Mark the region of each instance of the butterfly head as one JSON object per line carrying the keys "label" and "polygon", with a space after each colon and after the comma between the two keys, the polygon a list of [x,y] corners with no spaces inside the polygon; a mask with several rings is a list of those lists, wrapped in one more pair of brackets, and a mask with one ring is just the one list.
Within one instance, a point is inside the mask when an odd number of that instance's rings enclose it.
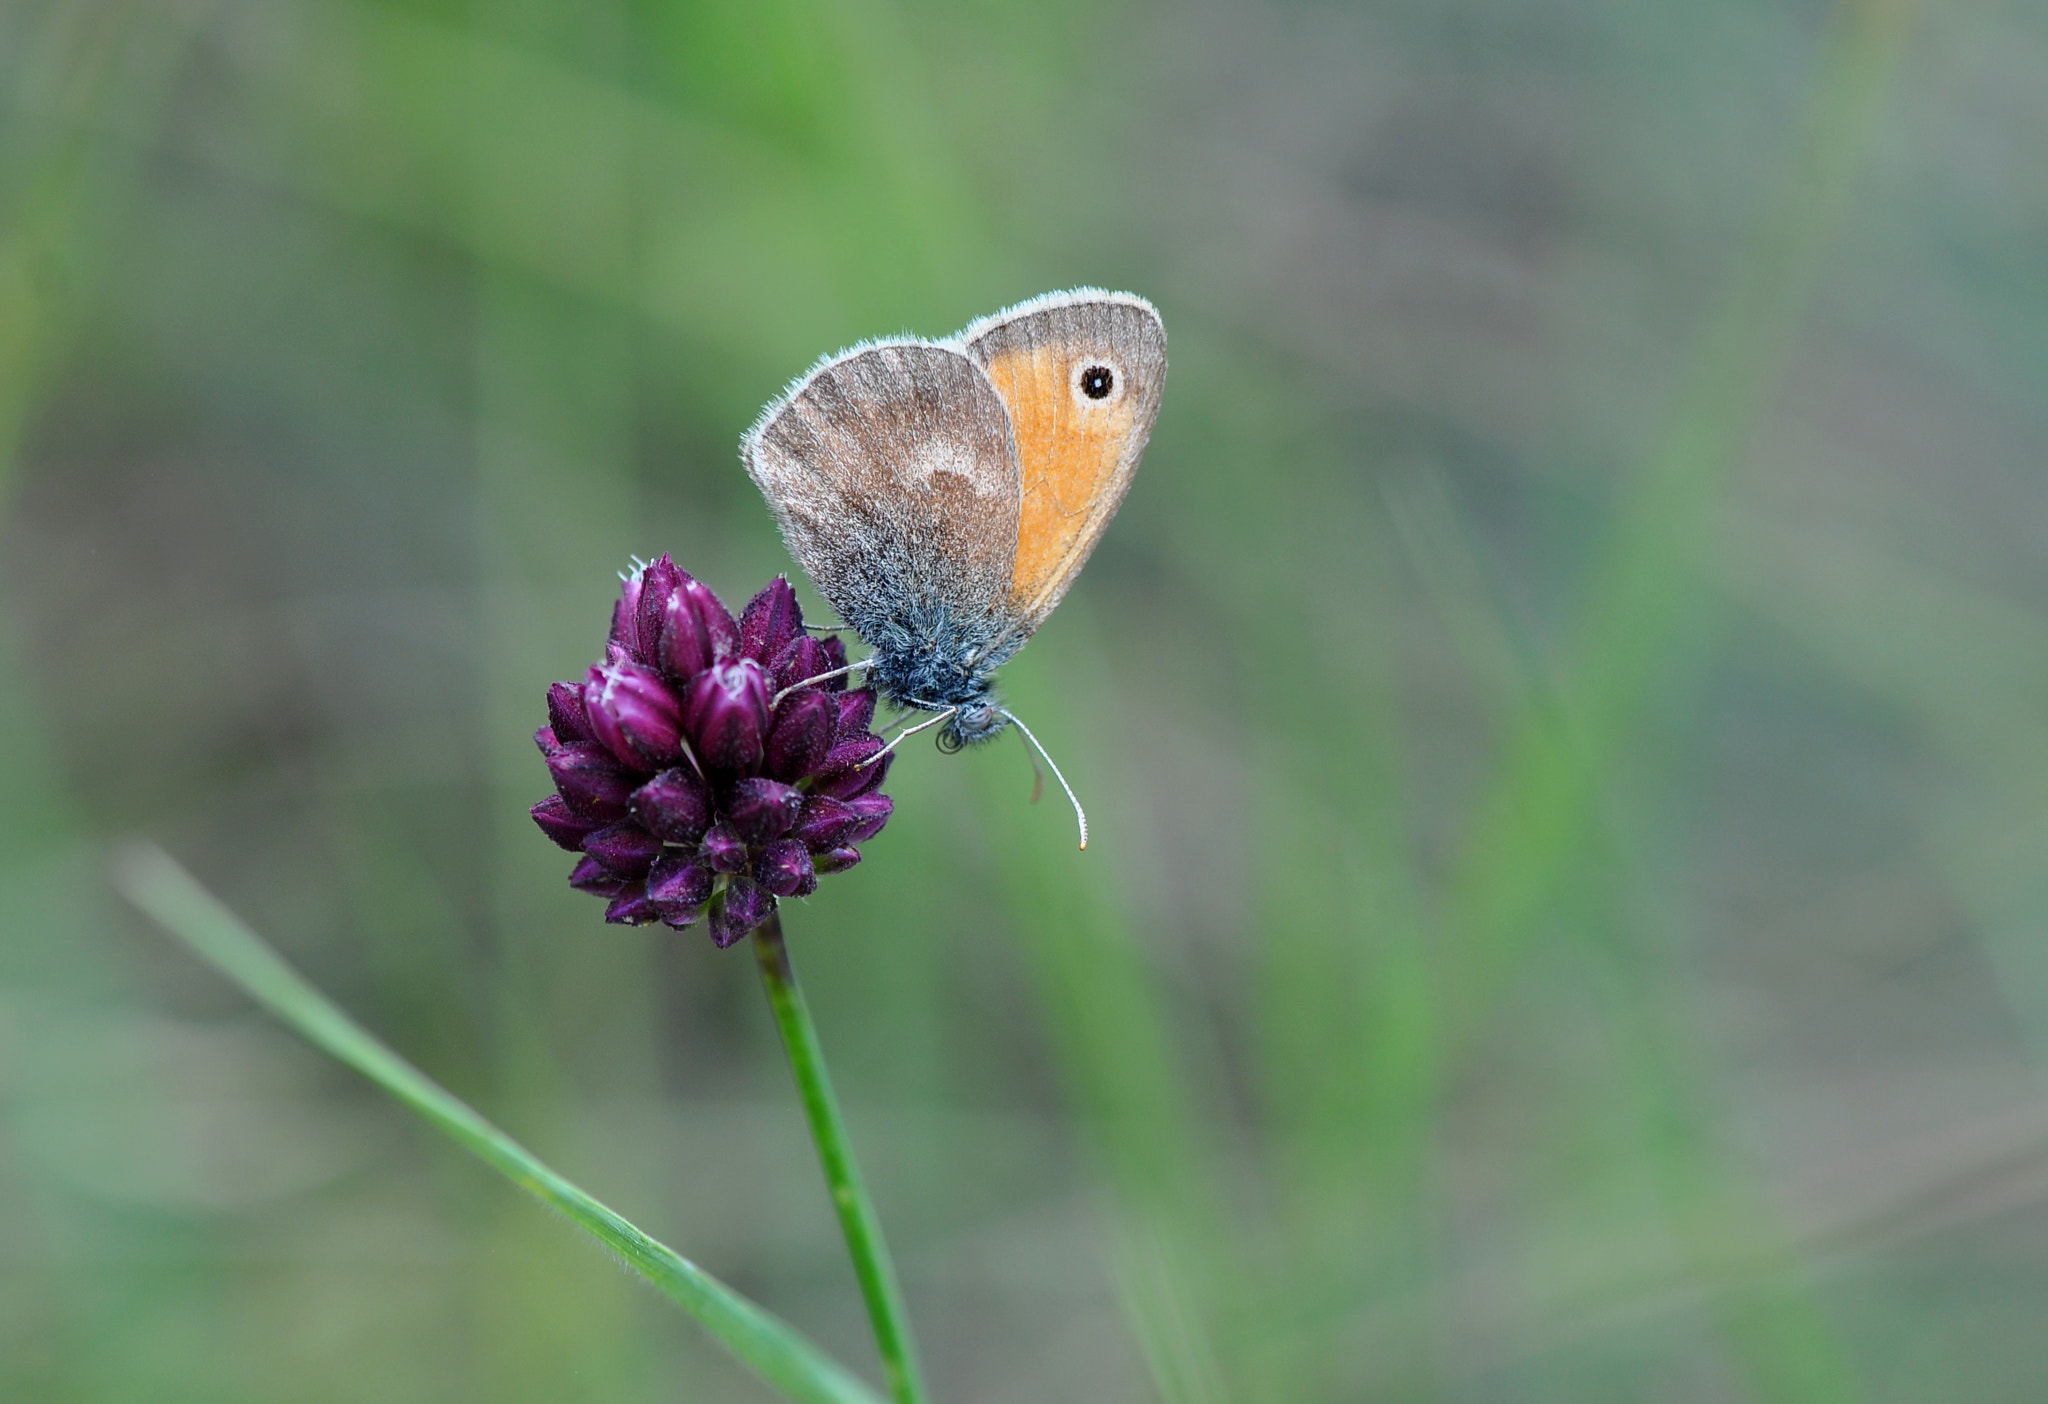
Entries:
{"label": "butterfly head", "polygon": [[938,743],[941,751],[956,752],[966,746],[991,739],[1000,733],[1008,723],[1007,716],[996,703],[992,691],[986,699],[961,706],[941,729]]}

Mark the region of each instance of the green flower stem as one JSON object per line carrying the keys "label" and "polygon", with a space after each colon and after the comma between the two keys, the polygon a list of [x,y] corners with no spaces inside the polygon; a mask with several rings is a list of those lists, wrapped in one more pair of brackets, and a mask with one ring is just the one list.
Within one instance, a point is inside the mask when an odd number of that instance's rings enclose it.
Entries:
{"label": "green flower stem", "polygon": [[924,1404],[926,1397],[917,1362],[906,1310],[873,1205],[860,1176],[832,1088],[817,1035],[790,962],[778,913],[754,931],[754,943],[763,981],[805,1109],[838,1217],[870,1316],[877,1346],[896,1404]]}
{"label": "green flower stem", "polygon": [[113,877],[124,896],[310,1042],[357,1070],[487,1164],[583,1229],[692,1316],[732,1354],[788,1397],[806,1404],[882,1404],[876,1394],[783,1322],[654,1239],[559,1175],[472,1109],[388,1048],[306,981],[175,861],[153,845],[135,845],[116,858]]}

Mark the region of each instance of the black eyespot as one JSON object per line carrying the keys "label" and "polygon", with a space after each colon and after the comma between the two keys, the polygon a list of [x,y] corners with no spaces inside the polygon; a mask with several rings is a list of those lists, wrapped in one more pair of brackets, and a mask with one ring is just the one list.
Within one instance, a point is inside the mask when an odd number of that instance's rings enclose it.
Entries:
{"label": "black eyespot", "polygon": [[1112,392],[1115,382],[1111,369],[1102,365],[1093,365],[1082,371],[1079,380],[1080,387],[1085,395],[1094,400],[1104,399]]}

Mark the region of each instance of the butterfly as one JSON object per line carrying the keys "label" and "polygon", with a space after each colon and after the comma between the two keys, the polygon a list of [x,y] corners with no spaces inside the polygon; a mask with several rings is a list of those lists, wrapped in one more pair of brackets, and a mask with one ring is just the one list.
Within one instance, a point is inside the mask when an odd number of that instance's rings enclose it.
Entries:
{"label": "butterfly", "polygon": [[[859,663],[884,700],[935,715],[895,738],[937,725],[944,750],[987,741],[1013,723],[1043,756],[1037,738],[999,702],[993,675],[1044,623],[1083,567],[1130,487],[1158,413],[1167,365],[1164,328],[1153,305],[1136,295],[1085,288],[1041,296],[982,319],[947,339],[870,341],[822,360],[767,407],[742,440],[746,468],[771,505],[788,547],[826,599],[873,652]],[[1085,849],[1087,823],[1075,799]]]}

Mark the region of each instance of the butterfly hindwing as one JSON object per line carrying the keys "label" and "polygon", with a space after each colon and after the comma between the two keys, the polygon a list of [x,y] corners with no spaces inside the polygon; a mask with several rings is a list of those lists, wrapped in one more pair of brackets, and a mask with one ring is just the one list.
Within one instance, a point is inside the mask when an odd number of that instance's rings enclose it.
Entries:
{"label": "butterfly hindwing", "polygon": [[1158,412],[1166,368],[1164,327],[1150,303],[1132,295],[1085,289],[1045,296],[985,319],[963,331],[957,342],[980,365],[1008,411],[1022,479],[1016,545],[1006,604],[1013,633],[1029,636],[1050,614],[1087,559],[1129,488]]}
{"label": "butterfly hindwing", "polygon": [[769,500],[794,554],[826,599],[867,638],[875,626],[940,607],[971,619],[1007,612],[1018,537],[1020,479],[1010,421],[986,374],[962,351],[930,343],[908,342],[861,347],[825,362],[768,407],[744,440],[743,453],[750,474]]}

